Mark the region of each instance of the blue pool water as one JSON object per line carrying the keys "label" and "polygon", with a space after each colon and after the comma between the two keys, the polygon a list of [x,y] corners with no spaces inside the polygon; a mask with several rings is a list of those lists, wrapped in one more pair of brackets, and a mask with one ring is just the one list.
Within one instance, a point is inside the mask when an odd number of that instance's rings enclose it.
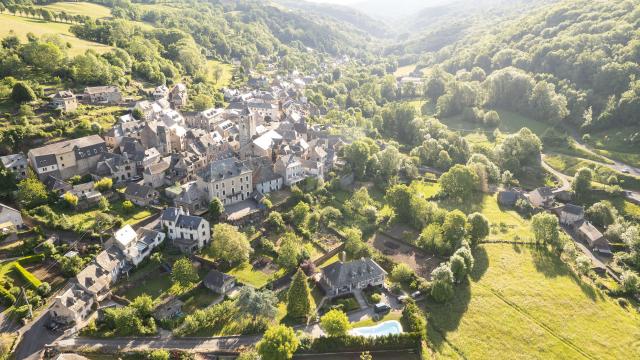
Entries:
{"label": "blue pool water", "polygon": [[373,337],[378,336],[382,336],[392,334],[399,334],[403,332],[402,326],[399,321],[393,320],[389,320],[391,321],[386,321],[371,327],[363,327],[357,328],[350,330],[350,334],[356,336]]}

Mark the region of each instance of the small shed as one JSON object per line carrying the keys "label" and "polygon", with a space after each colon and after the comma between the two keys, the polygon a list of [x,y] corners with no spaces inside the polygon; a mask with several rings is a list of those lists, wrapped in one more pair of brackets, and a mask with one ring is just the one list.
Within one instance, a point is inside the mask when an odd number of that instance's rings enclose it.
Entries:
{"label": "small shed", "polygon": [[214,269],[208,273],[203,281],[204,286],[213,291],[220,294],[225,294],[235,286],[236,281],[235,277],[232,276]]}

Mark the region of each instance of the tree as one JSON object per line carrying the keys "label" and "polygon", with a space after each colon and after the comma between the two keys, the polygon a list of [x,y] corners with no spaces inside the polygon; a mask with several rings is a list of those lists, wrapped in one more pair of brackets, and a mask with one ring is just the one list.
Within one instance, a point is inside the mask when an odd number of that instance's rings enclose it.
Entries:
{"label": "tree", "polygon": [[329,311],[321,317],[320,322],[320,327],[328,336],[332,337],[345,336],[350,328],[350,323],[348,317],[342,310],[334,309]]}
{"label": "tree", "polygon": [[422,312],[413,299],[408,299],[402,312],[402,319],[403,323],[407,325],[406,331],[413,333],[420,333],[424,337],[426,334],[426,329],[427,325],[426,320]]}
{"label": "tree", "polygon": [[373,360],[373,358],[369,351],[365,351],[360,354],[360,360]]}
{"label": "tree", "polygon": [[467,218],[467,232],[472,246],[476,246],[479,242],[488,236],[490,232],[490,227],[489,222],[485,216],[478,212],[470,214]]}
{"label": "tree", "polygon": [[468,167],[463,165],[459,164],[455,165],[441,176],[439,180],[442,193],[446,195],[461,201],[464,199],[468,199],[471,194],[479,188],[479,180],[475,172]]}
{"label": "tree", "polygon": [[592,264],[590,258],[584,255],[580,255],[582,256],[577,257],[575,261],[576,261],[576,266],[577,270],[580,274],[585,275],[591,270],[591,266]]}
{"label": "tree", "polygon": [[157,349],[152,351],[151,351],[148,356],[148,360],[169,360],[170,356],[169,352],[167,350],[161,349]]}
{"label": "tree", "polygon": [[44,184],[38,180],[34,178],[27,178],[17,183],[18,190],[17,197],[22,206],[28,208],[32,208],[46,203],[48,199],[48,195],[47,190]]}
{"label": "tree", "polygon": [[453,297],[454,292],[453,285],[453,274],[448,264],[443,263],[432,271],[431,275],[432,279],[432,283],[431,294],[436,301],[441,302],[445,302],[449,300]]}
{"label": "tree", "polygon": [[622,273],[622,287],[625,292],[632,295],[640,291],[640,277],[634,272],[629,270]]}
{"label": "tree", "polygon": [[124,202],[123,200],[122,206],[123,210],[127,213],[130,213],[133,209],[134,208],[134,204],[129,200],[125,200]]}
{"label": "tree", "polygon": [[196,270],[189,259],[184,257],[175,261],[172,268],[172,279],[173,283],[178,285],[183,288],[185,288],[198,281],[198,275]]}
{"label": "tree", "polygon": [[225,210],[222,202],[219,198],[215,197],[214,197],[212,201],[210,202],[209,207],[209,217],[212,222],[218,222],[220,219]]}
{"label": "tree", "polygon": [[253,349],[246,349],[248,350],[243,350],[236,359],[237,360],[261,360],[260,354],[255,350]]}
{"label": "tree", "polygon": [[236,304],[240,310],[244,313],[253,315],[254,321],[258,318],[262,317],[271,320],[275,318],[278,311],[278,300],[275,293],[269,290],[257,290],[249,286],[245,286],[241,288],[236,300]]}
{"label": "tree", "polygon": [[532,216],[531,226],[536,242],[548,244],[555,246],[559,246],[560,236],[558,218],[552,214],[546,213],[540,213]]}
{"label": "tree", "polygon": [[415,276],[415,272],[407,264],[403,263],[398,263],[400,264],[395,265],[391,272],[391,279],[396,282],[401,283],[407,284],[411,282]]}
{"label": "tree", "polygon": [[192,100],[194,108],[197,111],[203,111],[212,108],[214,105],[213,99],[211,97],[204,94],[199,94],[195,96],[194,96]]}
{"label": "tree", "polygon": [[460,283],[465,279],[468,274],[468,270],[466,266],[464,258],[462,256],[454,254],[450,259],[450,268],[456,283]]}
{"label": "tree", "polygon": [[469,247],[465,246],[463,246],[456,250],[456,251],[453,256],[459,256],[463,258],[468,273],[470,273],[472,270],[474,266],[475,260]]}
{"label": "tree", "polygon": [[246,235],[237,230],[237,228],[228,224],[216,224],[213,228],[212,233],[211,250],[214,257],[225,260],[232,264],[242,263],[249,260],[249,258],[253,250]]}
{"label": "tree", "polygon": [[16,82],[13,86],[11,95],[11,99],[16,103],[20,104],[34,101],[38,98],[35,93],[30,86],[23,82]]}
{"label": "tree", "polygon": [[363,256],[368,252],[368,248],[366,244],[362,239],[362,233],[360,229],[353,227],[342,230],[345,237],[345,252],[353,258],[357,258]]}
{"label": "tree", "polygon": [[295,226],[299,229],[303,229],[306,227],[307,223],[308,216],[310,212],[310,208],[307,203],[300,201],[291,211],[291,220],[294,226]]}
{"label": "tree", "polygon": [[64,201],[71,207],[74,208],[78,205],[78,196],[75,195],[69,192],[66,192],[63,196]]}
{"label": "tree", "polygon": [[584,199],[585,196],[587,196],[591,189],[591,183],[593,176],[592,170],[588,168],[584,167],[578,170],[575,175],[572,185],[572,189],[575,193],[576,197]]}
{"label": "tree", "polygon": [[283,237],[279,245],[277,263],[281,266],[286,269],[293,269],[299,265],[301,259],[302,251],[302,247],[300,239],[292,232],[287,232]]}
{"label": "tree", "polygon": [[315,304],[309,288],[306,276],[302,270],[299,268],[293,278],[287,294],[287,316],[293,319],[299,320],[300,319],[306,320],[315,310]]}
{"label": "tree", "polygon": [[284,325],[276,325],[267,329],[261,341],[257,345],[257,350],[264,360],[288,360],[292,358],[298,347],[300,342],[296,336],[293,329]]}
{"label": "tree", "polygon": [[618,214],[615,208],[611,202],[604,200],[594,204],[587,209],[586,213],[586,217],[595,225],[601,227],[606,228],[615,222]]}
{"label": "tree", "polygon": [[273,212],[270,212],[265,221],[265,226],[270,230],[278,234],[278,233],[282,233],[286,228],[286,226],[282,216],[279,212],[275,211],[271,211]]}
{"label": "tree", "polygon": [[500,123],[500,118],[499,114],[495,111],[492,110],[485,113],[483,118],[483,122],[486,126],[493,127],[498,127]]}
{"label": "tree", "polygon": [[456,209],[446,214],[442,228],[442,233],[444,240],[450,244],[452,249],[459,247],[462,241],[466,234],[466,216],[461,211]]}
{"label": "tree", "polygon": [[104,177],[94,183],[94,187],[99,191],[102,192],[107,191],[111,189],[113,185],[113,180],[108,177]]}

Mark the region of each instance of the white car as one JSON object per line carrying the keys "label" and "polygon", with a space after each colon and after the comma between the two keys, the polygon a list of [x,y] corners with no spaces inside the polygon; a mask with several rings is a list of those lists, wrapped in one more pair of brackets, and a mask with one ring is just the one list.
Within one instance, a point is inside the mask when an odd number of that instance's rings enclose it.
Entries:
{"label": "white car", "polygon": [[628,167],[624,167],[621,171],[626,174],[629,174],[630,173],[630,169]]}

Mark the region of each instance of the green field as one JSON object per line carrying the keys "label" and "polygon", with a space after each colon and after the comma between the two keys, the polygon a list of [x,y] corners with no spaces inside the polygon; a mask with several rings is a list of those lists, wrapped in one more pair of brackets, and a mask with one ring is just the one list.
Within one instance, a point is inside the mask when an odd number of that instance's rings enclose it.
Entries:
{"label": "green field", "polygon": [[457,286],[454,300],[448,304],[424,303],[428,313],[428,338],[437,358],[492,359],[629,359],[640,353],[640,316],[633,310],[624,310],[612,300],[590,286],[574,278],[567,267],[556,255],[532,248],[498,244],[481,245],[475,252],[476,265],[472,274],[470,286]]}
{"label": "green field", "polygon": [[603,166],[587,160],[571,156],[560,154],[554,154],[545,156],[545,161],[556,170],[561,172],[564,174],[572,176],[582,167],[588,167],[592,169],[594,173],[593,181],[606,184],[610,176],[616,176],[623,188],[633,190],[640,190],[640,178],[633,176],[624,174],[614,170],[606,166]]}
{"label": "green field", "polygon": [[107,7],[97,4],[86,2],[58,2],[50,4],[43,6],[39,6],[54,12],[65,12],[71,15],[80,15],[89,16],[96,19],[110,17],[111,15],[111,10]]}
{"label": "green field", "polygon": [[32,33],[37,36],[41,36],[47,34],[55,34],[60,35],[63,40],[71,45],[71,47],[68,52],[72,56],[84,53],[87,50],[91,49],[99,53],[103,53],[108,51],[112,48],[105,45],[79,39],[69,32],[70,24],[52,22],[48,22],[40,19],[23,17],[6,14],[0,14],[0,37],[4,37],[10,34],[11,31],[21,39],[21,41],[26,42],[28,33]]}
{"label": "green field", "polygon": [[403,67],[398,67],[396,71],[394,72],[394,76],[399,77],[409,76],[416,68],[416,64],[410,64],[412,65],[401,66]]}
{"label": "green field", "polygon": [[[508,110],[496,109],[500,117],[500,123],[499,128],[501,132],[508,133],[515,133],[524,127],[528,128],[539,136],[540,136],[549,128],[553,128],[549,124],[530,118]],[[481,132],[492,133],[494,128],[489,128],[464,120],[461,115],[441,119],[441,122],[445,124],[454,130],[470,132]]]}
{"label": "green field", "polygon": [[486,240],[491,241],[501,240],[502,241],[520,241],[529,242],[533,241],[530,225],[529,221],[521,217],[516,211],[504,208],[499,205],[497,201],[497,195],[481,194],[474,194],[471,199],[468,199],[462,204],[448,200],[438,201],[439,206],[450,211],[458,208],[466,214],[477,212],[482,213],[488,220],[491,226],[491,233]]}
{"label": "green field", "polygon": [[253,269],[251,264],[247,263],[240,265],[228,272],[228,274],[234,276],[241,282],[248,285],[252,286],[256,288],[260,288],[264,286],[271,280],[284,275],[285,271],[284,269],[281,269],[276,272],[272,274],[267,273],[257,269]]}
{"label": "green field", "polygon": [[233,73],[233,67],[232,65],[213,60],[208,60],[207,64],[209,72],[208,75],[209,79],[215,86],[218,89],[225,87],[229,85],[232,79]]}

